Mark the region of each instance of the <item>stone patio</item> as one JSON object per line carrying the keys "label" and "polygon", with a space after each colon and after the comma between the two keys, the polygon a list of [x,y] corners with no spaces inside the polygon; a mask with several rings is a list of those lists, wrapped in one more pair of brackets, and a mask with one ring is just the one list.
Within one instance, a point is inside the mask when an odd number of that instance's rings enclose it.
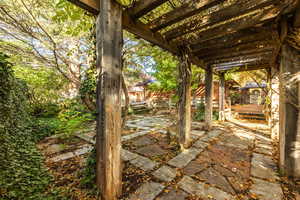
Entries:
{"label": "stone patio", "polygon": [[[203,124],[195,121],[192,126],[192,147],[181,152],[174,141],[174,133],[170,136],[166,131],[174,122],[166,117],[160,116],[153,117],[138,117],[126,123],[127,127],[136,130],[131,134],[122,136],[122,146],[121,157],[124,162],[128,162],[133,166],[138,168],[151,177],[151,179],[136,185],[136,191],[123,198],[133,200],[169,200],[198,199],[209,200],[213,199],[217,200],[250,199],[254,197],[263,200],[281,200],[283,195],[277,172],[276,161],[271,156],[273,151],[271,140],[267,134],[267,129],[263,129],[262,132],[252,131],[233,123],[228,122],[221,124],[216,124],[211,131],[202,131]],[[95,142],[92,132],[77,136],[89,143],[74,151],[61,154],[51,158],[51,162],[57,162],[68,159],[72,157],[82,155],[90,151],[92,146]],[[58,146],[54,146],[55,151]]]}

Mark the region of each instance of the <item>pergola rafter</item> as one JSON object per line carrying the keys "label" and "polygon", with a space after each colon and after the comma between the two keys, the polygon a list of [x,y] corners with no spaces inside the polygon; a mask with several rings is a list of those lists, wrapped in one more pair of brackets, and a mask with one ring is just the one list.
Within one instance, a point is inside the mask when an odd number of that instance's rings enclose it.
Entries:
{"label": "pergola rafter", "polygon": [[153,10],[164,3],[168,1],[169,0],[145,0],[141,1],[135,1],[132,6],[127,11],[129,15],[133,17],[133,19],[137,19],[141,17],[149,12]]}
{"label": "pergola rafter", "polygon": [[268,28],[262,27],[261,27],[253,29],[253,28],[248,29],[244,29],[228,35],[226,35],[222,37],[195,44],[190,46],[192,52],[195,53],[205,49],[216,49],[229,48],[237,45],[242,44],[253,42],[261,40],[273,40],[272,35],[275,34],[275,30]]}
{"label": "pergola rafter", "polygon": [[186,24],[181,25],[175,29],[169,31],[165,33],[166,38],[168,39],[172,39],[180,37],[186,34],[200,30],[200,31],[204,29],[209,26],[213,26],[213,25],[224,21],[229,20],[238,16],[241,16],[251,12],[251,11],[256,10],[263,8],[267,6],[273,5],[274,1],[270,0],[250,0],[246,1],[240,1],[229,6],[226,6],[215,12],[213,12],[209,15],[204,16],[190,22],[184,23]]}
{"label": "pergola rafter", "polygon": [[219,0],[190,0],[184,4],[180,7],[173,10],[159,17],[152,21],[148,24],[153,32],[156,32],[164,28],[172,25],[182,20],[192,16],[204,10],[216,5],[221,2],[223,1]]}
{"label": "pergola rafter", "polygon": [[[296,6],[296,0],[242,0],[234,2],[223,0],[190,0],[186,2],[166,13],[158,16],[147,24],[140,21],[139,18],[146,15],[168,1],[166,0],[140,0],[134,2],[131,6],[124,8],[122,16],[122,24],[123,28],[137,36],[170,52],[175,55],[180,55],[181,48],[186,46],[189,50],[188,54],[193,64],[206,68],[202,63],[201,59],[205,60],[206,56],[210,57],[213,55],[206,55],[214,48],[232,50],[235,45],[249,43],[269,37],[272,27],[271,23],[266,27],[262,26],[277,16],[285,11],[285,8],[291,9],[291,4]],[[93,14],[99,14],[99,0],[69,0]],[[219,57],[222,54],[216,53]],[[238,51],[244,51],[243,48]],[[235,51],[231,52],[236,55]],[[201,53],[205,51],[205,55]]]}

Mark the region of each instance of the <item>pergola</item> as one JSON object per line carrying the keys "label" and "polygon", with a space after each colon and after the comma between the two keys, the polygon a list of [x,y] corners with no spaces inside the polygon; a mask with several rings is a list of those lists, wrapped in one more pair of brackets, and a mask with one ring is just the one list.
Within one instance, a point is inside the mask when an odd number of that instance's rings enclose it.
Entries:
{"label": "pergola", "polygon": [[[300,68],[299,52],[286,42],[286,37],[296,28],[300,28],[300,6],[298,0],[138,0],[126,5],[114,0],[68,0],[94,15],[98,15],[96,24],[98,64],[97,108],[98,112],[97,127],[97,183],[103,199],[108,200],[117,199],[121,191],[121,162],[120,158],[121,136],[120,76],[121,72],[122,31],[123,29],[179,57],[180,63],[178,67],[179,73],[179,94],[178,129],[179,143],[183,149],[189,147],[191,123],[191,63],[205,69],[206,94],[205,121],[209,129],[212,123],[212,82],[214,73],[220,75],[220,117],[224,120],[224,72],[234,69],[240,71],[262,69],[267,69],[269,73],[269,86],[275,85],[279,75],[287,72],[296,73]],[[294,163],[300,162],[299,156],[292,156],[292,143],[297,142],[297,122],[289,117],[296,118],[298,111],[285,100],[288,96],[284,89],[280,90],[277,83],[277,88],[272,88],[280,93],[280,128],[278,118],[276,114],[271,118],[270,124],[275,136],[279,133],[280,141],[280,165],[292,174],[300,177],[300,168]],[[270,112],[279,113],[278,106],[271,104]],[[281,78],[280,83],[285,85],[286,78]],[[292,131],[288,126],[294,126]]]}

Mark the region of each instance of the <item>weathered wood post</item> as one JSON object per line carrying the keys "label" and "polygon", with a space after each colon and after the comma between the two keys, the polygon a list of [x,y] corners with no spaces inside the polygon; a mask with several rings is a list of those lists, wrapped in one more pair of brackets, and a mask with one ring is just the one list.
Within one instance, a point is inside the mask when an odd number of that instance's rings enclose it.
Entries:
{"label": "weathered wood post", "polygon": [[[300,78],[299,79],[300,63],[300,53],[295,47],[296,43],[290,43],[287,37],[292,36],[294,30],[296,31],[292,25],[285,20],[282,24],[281,30],[283,30],[281,36],[282,46],[281,50],[280,71],[280,167],[286,174],[295,178],[300,178],[300,114],[299,110],[300,98],[299,84]],[[300,22],[297,26],[297,14],[296,17],[294,26],[300,28]]]}
{"label": "weathered wood post", "polygon": [[282,168],[288,175],[300,178],[300,127],[298,119],[299,112],[299,108],[297,108],[299,101],[298,81],[296,77],[300,70],[300,53],[295,49],[288,44],[286,42],[282,47],[281,63],[280,72],[280,99],[280,138],[280,164]]}
{"label": "weathered wood post", "polygon": [[266,117],[266,120],[270,129],[270,133],[271,131],[271,117],[272,119],[271,112],[271,103],[272,93],[271,74],[271,68],[267,68],[266,70],[267,76],[267,92],[265,100],[265,105],[267,106],[266,109],[265,113]]}
{"label": "weathered wood post", "polygon": [[178,107],[178,129],[179,143],[181,147],[182,150],[188,148],[190,145],[190,141],[191,119],[191,68],[191,64],[189,60],[188,56],[184,51],[180,56],[180,62],[178,67],[179,73],[179,85],[178,94],[179,98]]}
{"label": "weathered wood post", "polygon": [[121,143],[121,82],[121,59],[122,37],[122,9],[119,4],[112,0],[101,1],[100,2],[100,13],[97,18],[96,25],[97,55],[97,70],[98,74],[97,91],[97,131],[96,140],[97,160],[96,173],[97,185],[101,193],[99,199],[106,200],[116,200],[121,193],[122,184],[121,177],[121,161],[120,157]]}
{"label": "weathered wood post", "polygon": [[225,121],[225,74],[223,73],[221,73],[219,77],[220,78],[219,83],[219,120],[221,121]]}
{"label": "weathered wood post", "polygon": [[212,106],[213,102],[213,72],[211,66],[208,66],[206,70],[205,71],[205,122],[208,129],[210,129],[212,125],[212,114],[213,110]]}
{"label": "weathered wood post", "polygon": [[275,66],[269,69],[268,74],[268,82],[269,88],[268,95],[270,99],[268,100],[270,101],[268,106],[269,110],[268,109],[269,114],[268,123],[270,128],[271,136],[272,139],[277,140],[279,139],[279,92],[280,94],[279,87],[279,73]]}

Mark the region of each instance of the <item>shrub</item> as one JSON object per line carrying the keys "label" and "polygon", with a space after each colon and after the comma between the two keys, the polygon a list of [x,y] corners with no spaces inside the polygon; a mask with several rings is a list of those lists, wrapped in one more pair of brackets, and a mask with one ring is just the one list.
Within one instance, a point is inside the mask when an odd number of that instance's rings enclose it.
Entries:
{"label": "shrub", "polygon": [[[202,102],[197,106],[197,110],[194,116],[194,119],[198,121],[204,121],[205,117],[205,106],[203,102]],[[219,113],[217,111],[213,111],[213,117],[212,115],[213,120],[218,120],[219,116]]]}
{"label": "shrub", "polygon": [[0,52],[0,145],[0,199],[7,200],[45,200],[56,199],[57,195],[50,195],[48,192],[48,186],[51,181],[51,178],[42,164],[42,158],[35,146],[35,135],[31,126],[30,125],[30,118],[28,114],[28,97],[25,83],[14,77],[11,63],[7,62],[7,57]]}
{"label": "shrub", "polygon": [[77,103],[81,101],[74,99],[66,101],[62,104],[60,113],[58,115],[58,119],[60,120],[60,124],[56,132],[59,133],[63,133],[65,137],[69,137],[70,136],[78,130],[85,128],[85,125],[89,122],[95,119],[94,115],[88,111],[86,109],[81,103]]}

